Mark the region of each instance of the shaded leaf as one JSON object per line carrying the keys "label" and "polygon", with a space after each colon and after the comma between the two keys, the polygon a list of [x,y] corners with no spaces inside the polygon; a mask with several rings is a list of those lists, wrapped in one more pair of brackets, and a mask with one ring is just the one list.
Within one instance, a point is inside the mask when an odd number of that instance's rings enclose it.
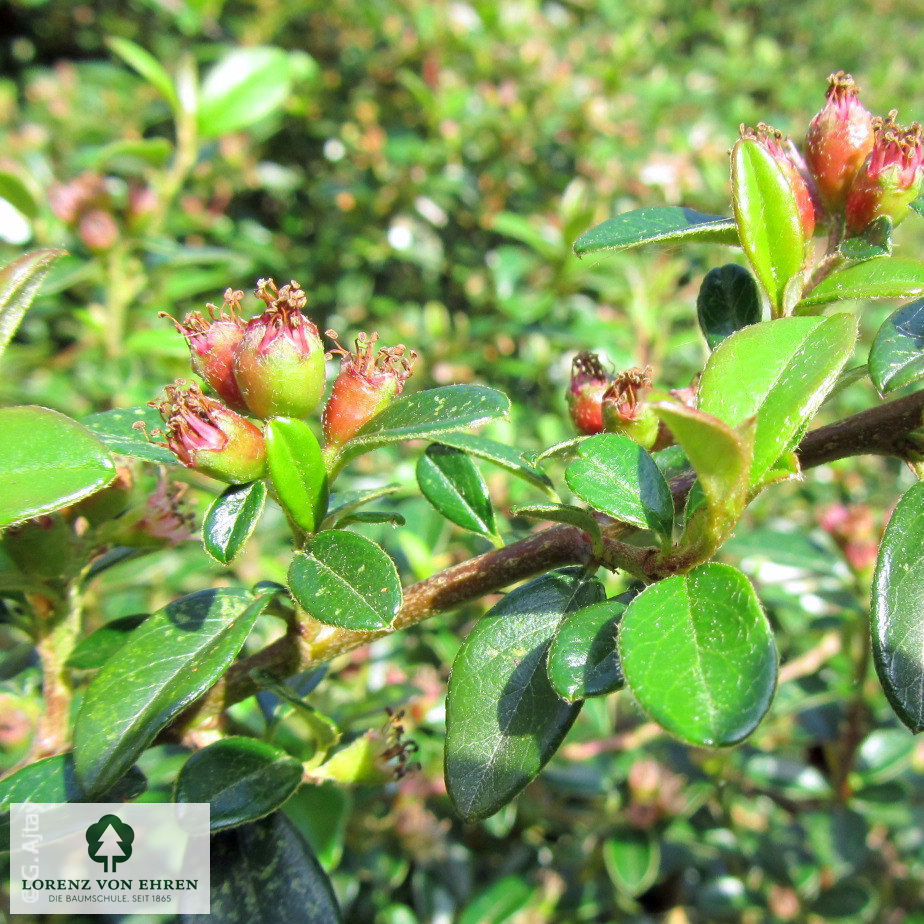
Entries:
{"label": "shaded leaf", "polygon": [[142,613],[121,617],[111,620],[88,635],[77,643],[67,660],[67,664],[71,669],[86,670],[98,669],[125,644],[131,632],[147,619],[149,614]]}
{"label": "shaded leaf", "polygon": [[877,333],[870,351],[868,363],[870,377],[878,390],[883,394],[924,379],[924,299],[919,299],[900,308],[886,319]]}
{"label": "shaded leaf", "polygon": [[596,518],[592,512],[584,508],[566,504],[529,504],[511,508],[511,515],[563,523],[575,526],[587,532],[592,543],[595,555],[602,558],[603,550],[602,532]]}
{"label": "shaded leaf", "polygon": [[760,321],[762,312],[758,287],[751,273],[744,267],[737,264],[728,264],[710,270],[704,279],[697,298],[697,313],[700,326],[710,349],[714,349],[720,342],[740,328]]}
{"label": "shaded leaf", "polygon": [[436,443],[430,445],[418,461],[416,468],[417,483],[423,495],[436,510],[449,520],[465,529],[488,536],[497,535],[493,509],[486,485],[481,475],[467,454],[460,450]]}
{"label": "shaded leaf", "polygon": [[251,535],[263,510],[267,493],[266,483],[261,480],[242,485],[231,485],[212,502],[203,520],[203,544],[207,553],[219,563],[227,564],[237,556]]}
{"label": "shaded leaf", "polygon": [[648,832],[635,829],[623,829],[605,841],[602,848],[605,867],[612,882],[622,891],[631,896],[637,896],[648,890],[656,881],[660,866],[660,850],[659,841]]}
{"label": "shaded leaf", "polygon": [[463,450],[470,455],[493,463],[545,491],[551,487],[551,482],[547,475],[524,460],[520,451],[516,448],[476,434],[461,432],[441,434],[439,440],[442,444]]}
{"label": "shaded leaf", "polygon": [[[179,461],[169,449],[155,444],[148,438],[155,430],[163,428],[163,422],[157,410],[151,407],[145,406],[128,409],[118,409],[91,414],[84,418],[81,422],[115,453],[130,457],[139,458],[168,465],[181,465]],[[135,429],[135,423],[144,427]]]}

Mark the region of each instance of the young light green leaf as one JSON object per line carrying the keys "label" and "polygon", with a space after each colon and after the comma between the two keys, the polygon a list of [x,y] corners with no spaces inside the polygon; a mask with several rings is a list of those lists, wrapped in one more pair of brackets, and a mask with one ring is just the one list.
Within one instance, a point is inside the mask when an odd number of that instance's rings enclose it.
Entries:
{"label": "young light green leaf", "polygon": [[516,448],[490,439],[477,434],[462,432],[440,434],[439,443],[465,451],[470,455],[493,463],[548,493],[551,487],[551,481],[543,472],[526,462]]}
{"label": "young light green leaf", "polygon": [[231,485],[213,501],[205,515],[203,522],[203,544],[207,553],[219,563],[228,564],[238,555],[250,537],[263,510],[267,494],[266,481],[260,480],[242,485]]}
{"label": "young light green leaf", "polygon": [[587,509],[567,504],[531,504],[518,506],[511,509],[511,516],[524,516],[537,519],[563,523],[575,526],[587,532],[590,538],[595,556],[602,557],[603,553],[603,541],[599,523],[593,513]]}
{"label": "young light green leaf", "polygon": [[460,450],[437,443],[430,445],[417,462],[416,476],[421,492],[434,508],[449,520],[465,529],[487,536],[496,536],[494,513],[487,487],[481,475],[467,454]]}
{"label": "young light green leaf", "polygon": [[594,508],[619,519],[645,529],[651,529],[663,539],[670,538],[673,524],[673,501],[669,486],[652,458],[644,449],[628,437],[617,434],[600,434],[583,441],[578,448],[579,457],[568,466],[565,476],[571,490]]}
{"label": "young light green leaf", "polygon": [[100,668],[124,645],[132,631],[148,618],[149,614],[142,613],[129,615],[111,620],[80,640],[74,648],[67,660],[68,668],[80,670],[91,670]]}
{"label": "young light green leaf", "polygon": [[[281,811],[267,817],[217,834],[211,840],[210,920],[220,924],[249,924],[264,920],[337,924],[342,918],[330,881],[306,842]],[[180,924],[193,924],[194,916],[180,915]]]}
{"label": "young light green leaf", "polygon": [[697,311],[700,327],[710,349],[714,350],[719,343],[740,328],[759,322],[762,314],[758,287],[752,275],[745,267],[732,263],[710,270],[704,278],[697,299]]}
{"label": "young light green leaf", "polygon": [[64,507],[92,494],[113,480],[116,472],[114,462],[108,449],[85,427],[58,412],[38,406],[0,408],[0,528],[14,524]]}
{"label": "young light green leaf", "polygon": [[179,461],[169,449],[151,442],[150,436],[155,430],[163,428],[163,422],[157,410],[151,407],[146,406],[127,409],[118,409],[91,414],[80,421],[116,454],[143,459],[167,465],[180,465]]}
{"label": "young light green leaf", "polygon": [[733,147],[731,161],[733,204],[741,243],[757,278],[767,294],[774,309],[780,309],[787,282],[801,270],[805,256],[805,245],[798,206],[791,185],[771,155],[756,140],[741,138]]}
{"label": "young light green leaf", "polygon": [[294,792],[302,782],[303,770],[300,762],[275,746],[252,738],[232,736],[218,741],[192,754],[180,770],[174,787],[174,802],[210,802],[210,827],[212,831],[222,831],[263,817],[278,809]]}
{"label": "young light green leaf", "polygon": [[179,112],[181,107],[174,81],[166,70],[151,53],[128,39],[117,37],[109,37],[105,42],[112,51],[156,89],[175,112]]}
{"label": "young light green leaf", "polygon": [[16,331],[22,319],[35,297],[53,262],[66,252],[56,249],[44,249],[25,254],[0,269],[0,359]]}
{"label": "young light green leaf", "polygon": [[585,698],[604,695],[622,688],[624,681],[616,648],[617,626],[630,597],[623,596],[596,603],[570,613],[564,617],[549,648],[547,663],[548,677],[557,693],[569,702],[574,702]]}
{"label": "young light green leaf", "polygon": [[574,253],[579,256],[606,250],[621,250],[642,244],[664,242],[675,240],[691,240],[735,246],[739,244],[737,228],[732,219],[704,214],[688,208],[673,206],[644,208],[624,213],[601,223],[582,234],[574,244]]}
{"label": "young light green leaf", "polygon": [[906,258],[890,257],[871,259],[832,273],[823,280],[799,303],[795,313],[812,313],[815,307],[835,301],[853,299],[904,298],[924,294],[924,262]]}
{"label": "young light green leaf", "polygon": [[328,499],[328,476],[318,441],[307,424],[302,421],[288,418],[275,418],[267,422],[265,429],[268,471],[278,500],[296,525],[307,532],[315,531],[325,516]]}
{"label": "young light green leaf", "polygon": [[872,592],[872,648],[877,672],[887,698],[900,719],[916,734],[924,729],[924,612],[920,604],[924,591],[924,483],[918,482],[902,496],[889,521],[880,546]]}
{"label": "young light green leaf", "polygon": [[791,445],[801,430],[807,425],[834,384],[853,350],[857,329],[855,317],[844,314],[837,314],[827,318],[784,318],[748,326],[722,342],[709,358],[700,383],[699,408],[736,429],[750,417],[757,417],[751,473],[751,487],[760,484],[776,461]]}
{"label": "young light green leaf", "polygon": [[748,578],[731,566],[711,562],[652,584],[630,603],[622,617],[618,635],[618,649],[625,680],[643,708],[664,728],[691,744],[710,747],[734,744],[749,735],[769,709],[776,683],[778,655],[770,628]]}
{"label": "young light green leaf", "polygon": [[327,530],[312,537],[304,551],[296,554],[289,568],[288,579],[293,597],[308,614],[323,623],[353,630],[375,631],[391,625],[401,605],[402,591],[396,568],[390,557],[375,543],[360,535],[342,530]]}
{"label": "young light green leaf", "polygon": [[0,171],[0,197],[10,204],[27,218],[33,220],[37,217],[38,209],[35,199],[26,184],[15,174],[5,171]]}
{"label": "young light green leaf", "polygon": [[619,890],[632,897],[638,896],[649,889],[657,879],[660,866],[660,848],[658,839],[645,831],[634,829],[623,829],[602,844],[604,864],[611,880]]}
{"label": "young light green leaf", "polygon": [[878,390],[883,394],[924,379],[924,299],[919,299],[900,308],[886,319],[877,333],[870,351],[868,363],[870,377]]}
{"label": "young light green leaf", "polygon": [[564,702],[550,684],[545,667],[548,648],[564,615],[598,601],[604,596],[602,586],[595,580],[586,580],[578,569],[569,569],[545,575],[511,591],[476,624],[457,653],[450,677],[446,708],[445,775],[450,796],[459,813],[468,820],[490,816],[507,803],[537,775],[561,742],[581,706]]}
{"label": "young light green leaf", "polygon": [[200,135],[205,138],[214,138],[249,126],[281,109],[290,93],[292,81],[292,69],[289,55],[281,49],[270,47],[248,47],[231,50],[211,69],[204,79],[199,96],[197,115],[197,124]]}
{"label": "young light green leaf", "polygon": [[251,594],[239,589],[204,590],[179,599],[150,616],[132,633],[124,646],[108,660],[86,690],[74,728],[74,755],[78,779],[87,791],[94,794],[112,785],[170,720],[211,687],[225,672],[242,647],[259,613],[272,598],[271,594],[254,600]]}

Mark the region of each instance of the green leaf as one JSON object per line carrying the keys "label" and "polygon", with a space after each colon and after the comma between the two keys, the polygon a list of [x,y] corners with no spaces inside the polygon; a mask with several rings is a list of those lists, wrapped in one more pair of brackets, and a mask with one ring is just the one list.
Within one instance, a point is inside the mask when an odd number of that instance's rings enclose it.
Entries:
{"label": "green leaf", "polygon": [[14,174],[4,171],[0,171],[0,197],[6,201],[20,212],[27,218],[34,220],[38,214],[38,207],[34,198],[28,188],[19,177]]}
{"label": "green leaf", "polygon": [[757,141],[741,138],[732,149],[731,168],[733,203],[741,243],[755,274],[776,310],[782,305],[784,291],[789,280],[801,270],[805,255],[805,245],[798,206],[790,184],[773,158]]}
{"label": "green leaf", "polygon": [[617,434],[600,434],[583,441],[578,448],[579,457],[568,466],[565,475],[567,483],[573,492],[594,508],[622,521],[653,531],[665,539],[670,537],[673,523],[673,502],[669,486],[651,456],[640,446],[628,437]]}
{"label": "green leaf", "polygon": [[26,406],[0,409],[0,528],[57,510],[92,494],[114,479],[115,465],[110,453],[85,427],[57,412],[41,407]]}
{"label": "green leaf", "polygon": [[548,520],[576,526],[588,533],[592,543],[595,555],[602,558],[603,550],[602,534],[599,523],[592,512],[584,508],[566,504],[530,504],[511,508],[511,516],[523,516],[543,520]]}
{"label": "green leaf", "polygon": [[386,485],[378,488],[332,493],[329,498],[327,515],[321,525],[322,530],[338,526],[342,519],[350,515],[362,506],[382,497],[401,491],[400,485]]}
{"label": "green leaf", "polygon": [[475,385],[450,385],[401,396],[364,426],[356,437],[344,447],[342,459],[345,461],[355,456],[387,444],[415,439],[434,438],[462,427],[474,427],[495,418],[508,416],[511,401],[504,395],[494,389]]}
{"label": "green leaf", "polygon": [[440,434],[439,443],[465,451],[470,455],[493,463],[520,478],[547,492],[551,486],[551,480],[542,471],[527,463],[516,448],[479,435],[463,432]]}
{"label": "green leaf", "polygon": [[450,676],[446,710],[445,775],[450,796],[459,813],[468,820],[490,816],[508,802],[536,776],[555,751],[577,715],[580,706],[563,702],[550,684],[545,668],[547,650],[564,615],[602,599],[602,586],[594,580],[583,580],[578,569],[569,569],[545,575],[511,591],[477,623],[459,649]]}
{"label": "green leaf", "polygon": [[255,600],[243,590],[221,589],[200,591],[177,600],[153,614],[133,632],[124,646],[110,659],[86,689],[74,730],[75,765],[79,779],[88,792],[95,793],[110,786],[176,715],[202,695],[223,675],[242,647],[256,619],[273,595],[269,594]]}
{"label": "green leaf", "polygon": [[660,866],[660,850],[659,841],[647,832],[635,829],[624,829],[605,841],[602,848],[605,867],[612,882],[624,893],[633,897],[640,895],[651,887],[657,879]]}
{"label": "green leaf", "polygon": [[457,924],[509,924],[516,920],[515,916],[517,912],[525,908],[533,897],[533,890],[521,875],[507,875],[493,882],[473,897],[462,910],[457,920]]}
{"label": "green leaf", "polygon": [[871,259],[832,273],[818,284],[811,292],[802,299],[796,310],[797,314],[820,305],[839,300],[856,299],[905,298],[924,294],[924,262],[905,258],[891,257]]}
{"label": "green leaf", "polygon": [[722,342],[709,358],[700,383],[699,408],[736,429],[751,416],[757,418],[750,485],[759,485],[780,456],[792,446],[795,438],[810,421],[837,379],[853,350],[857,327],[855,318],[844,313],[826,318],[785,318],[763,322],[746,327]]}
{"label": "green leaf", "polygon": [[642,208],[618,215],[588,230],[577,239],[573,248],[576,255],[580,256],[605,250],[621,250],[642,244],[681,240],[691,240],[737,246],[739,242],[735,222],[731,219],[704,214],[688,208],[674,206]]}
{"label": "green leaf", "polygon": [[892,728],[883,728],[872,731],[858,748],[855,771],[862,779],[865,784],[882,783],[897,777],[912,763],[916,745],[915,739],[903,730]]}
{"label": "green leaf", "polygon": [[108,37],[106,41],[107,46],[119,57],[157,90],[175,112],[179,112],[181,107],[174,81],[166,70],[155,57],[142,47],[126,39],[117,37]]}
{"label": "green leaf", "polygon": [[435,443],[430,445],[418,461],[416,468],[417,483],[423,495],[437,511],[449,520],[465,529],[488,536],[496,536],[494,512],[485,482],[469,456],[461,450]]}
{"label": "green leaf", "polygon": [[288,578],[290,589],[295,599],[308,614],[324,624],[355,630],[376,631],[391,625],[402,603],[402,591],[396,568],[390,557],[374,542],[360,535],[340,530],[328,530],[313,536],[304,551],[296,554],[289,568]]}
{"label": "green leaf", "polygon": [[284,418],[275,418],[267,422],[264,431],[266,442],[268,471],[278,500],[296,525],[307,532],[314,532],[325,516],[328,499],[328,476],[318,441],[307,424],[299,420]]}
{"label": "green leaf", "polygon": [[869,354],[868,366],[871,379],[878,390],[884,394],[918,381],[924,377],[924,299],[919,299],[900,308],[886,319],[877,333]]}
{"label": "green leaf", "polygon": [[[211,841],[211,875],[210,924],[250,924],[260,921],[335,923],[341,921],[340,911],[329,879],[305,841],[283,813],[278,812],[266,818],[216,834]],[[181,914],[181,924],[192,924],[194,917]]]}
{"label": "green leaf", "polygon": [[150,614],[140,613],[113,619],[94,631],[77,643],[67,660],[68,668],[80,670],[92,670],[100,668],[124,645],[132,631],[148,618]]}
{"label": "green leaf", "polygon": [[103,170],[116,165],[125,165],[131,167],[163,167],[169,160],[174,150],[173,146],[166,138],[155,137],[151,138],[140,138],[120,139],[80,153],[79,162],[84,169]]}
{"label": "green leaf", "polygon": [[915,733],[924,730],[924,662],[921,657],[924,646],[924,611],[920,604],[924,591],[924,483],[919,482],[912,486],[900,499],[885,530],[879,551],[872,591],[872,648],[878,676],[889,702],[901,720]]}
{"label": "green leaf", "polygon": [[238,555],[250,537],[263,510],[267,493],[266,483],[261,480],[242,485],[231,485],[213,501],[205,515],[203,523],[203,544],[207,553],[219,563],[228,564]]}
{"label": "green leaf", "polygon": [[547,670],[550,681],[557,693],[570,703],[589,697],[599,696],[620,690],[624,684],[616,647],[617,626],[629,600],[624,596],[600,602],[568,614],[561,622],[548,653]]}
{"label": "green leaf", "polygon": [[643,708],[664,728],[691,744],[702,746],[731,745],[750,735],[770,707],[776,683],[778,655],[770,628],[748,578],[731,566],[711,562],[697,567],[686,574],[671,576],[646,588],[626,609],[619,628],[618,648],[625,680]]}
{"label": "green leaf", "polygon": [[911,203],[911,208],[919,214],[924,216],[924,195],[921,195]]}
{"label": "green leaf", "polygon": [[219,831],[261,818],[276,810],[291,796],[301,783],[303,772],[301,763],[278,748],[265,742],[245,737],[228,737],[214,743],[191,755],[179,772],[174,791],[174,802],[210,803],[210,826],[212,831]]}
{"label": "green leaf", "polygon": [[155,430],[163,428],[163,421],[157,410],[151,407],[146,406],[128,409],[119,409],[91,414],[84,418],[81,422],[115,453],[168,465],[181,465],[179,461],[171,451],[150,441],[149,437]]}
{"label": "green leaf", "polygon": [[881,216],[876,219],[858,236],[847,239],[840,244],[839,251],[844,257],[853,262],[861,262],[872,258],[891,255],[893,223],[888,216]]}
{"label": "green leaf", "polygon": [[281,109],[290,93],[292,81],[292,69],[289,55],[281,49],[269,47],[249,47],[232,50],[211,69],[204,79],[199,96],[197,115],[197,124],[200,135],[205,138],[212,138],[248,127]]}
{"label": "green leaf", "polygon": [[28,253],[6,265],[0,269],[0,358],[14,335],[25,313],[33,301],[53,262],[63,255],[66,251],[54,249],[45,249]]}
{"label": "green leaf", "polygon": [[710,270],[704,279],[697,298],[697,313],[700,326],[710,349],[714,349],[723,340],[740,328],[759,322],[762,312],[758,287],[752,275],[745,267],[733,263]]}

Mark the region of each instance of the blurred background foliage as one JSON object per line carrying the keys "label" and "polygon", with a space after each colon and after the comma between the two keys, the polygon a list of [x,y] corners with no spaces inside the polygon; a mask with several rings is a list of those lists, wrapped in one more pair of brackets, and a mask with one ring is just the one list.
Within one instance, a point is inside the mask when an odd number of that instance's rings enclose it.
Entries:
{"label": "blurred background foliage", "polygon": [[[411,387],[477,380],[505,389],[514,400],[513,419],[490,435],[532,450],[569,436],[564,394],[572,354],[596,348],[617,368],[646,361],[664,386],[685,386],[706,358],[693,307],[702,274],[735,253],[696,245],[577,260],[569,246],[581,231],[612,214],[642,205],[682,203],[709,213],[729,214],[727,153],[741,122],[768,121],[799,138],[822,100],[828,72],[854,72],[873,112],[898,107],[903,121],[923,116],[924,7],[913,0],[688,3],[666,0],[464,2],[137,0],[127,3],[20,0],[0,4],[0,262],[34,247],[66,246],[6,358],[0,385],[1,403],[39,403],[74,415],[150,401],[164,382],[189,373],[185,345],[157,311],[180,315],[264,275],[301,281],[317,324],[348,335],[370,328],[423,354]],[[346,740],[387,724],[386,707],[402,710],[421,768],[386,787],[303,787],[286,808],[331,872],[348,920],[381,924],[647,920],[924,921],[924,750],[896,723],[872,677],[858,683],[850,635],[864,626],[872,552],[889,506],[912,478],[896,463],[863,459],[839,464],[767,493],[724,553],[755,578],[778,633],[785,678],[769,717],[749,743],[725,753],[683,748],[645,721],[626,694],[589,702],[556,759],[517,801],[483,824],[463,825],[452,815],[441,778],[443,699],[449,663],[481,604],[376,643],[299,682],[312,705],[335,722]],[[281,518],[268,511],[243,559],[223,571],[192,542],[117,566],[92,584],[97,623],[150,609],[205,585],[283,578],[288,549]],[[412,491],[415,450],[366,456],[350,476],[350,488],[396,482],[407,489],[382,505],[404,515],[412,527],[363,526],[393,553],[407,582],[489,546],[447,524]],[[38,671],[18,631],[0,626],[0,740],[5,767],[25,753],[38,713]],[[265,699],[235,706],[233,722],[309,758],[319,732]],[[145,756],[151,799],[165,798],[182,754],[160,747]],[[483,466],[497,509],[536,498],[532,489]],[[869,385],[843,389],[821,414],[831,420],[877,400]],[[899,252],[922,254],[924,223],[913,215],[897,234]],[[178,100],[151,69],[121,39],[143,46],[177,80]],[[852,709],[861,714],[859,752],[847,774],[844,729]],[[866,341],[892,306],[863,305]],[[215,488],[192,477],[201,512]],[[507,520],[505,537],[529,526]],[[199,82],[198,115],[188,104]]]}

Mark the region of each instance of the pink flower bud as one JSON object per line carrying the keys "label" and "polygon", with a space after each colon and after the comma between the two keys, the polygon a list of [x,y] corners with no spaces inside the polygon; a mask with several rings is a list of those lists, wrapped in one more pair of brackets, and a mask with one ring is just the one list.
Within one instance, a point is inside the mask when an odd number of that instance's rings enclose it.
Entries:
{"label": "pink flower bud", "polygon": [[572,362],[571,379],[568,397],[569,412],[574,425],[579,432],[586,435],[592,435],[602,432],[604,427],[602,405],[603,395],[612,381],[612,376],[606,372],[597,354],[590,352],[581,352],[576,355]]}
{"label": "pink flower bud", "polygon": [[326,441],[330,444],[341,445],[349,440],[368,422],[385,408],[403,389],[404,382],[412,374],[411,365],[418,355],[413,351],[408,351],[404,345],[382,348],[376,352],[377,334],[360,333],[355,340],[355,350],[351,352],[343,348],[337,341],[338,333],[329,329],[325,334],[338,345],[328,356],[341,355],[341,370],[335,382],[323,413],[323,430]]}
{"label": "pink flower bud", "polygon": [[323,394],[325,377],[325,353],[317,328],[301,311],[308,302],[305,293],[295,280],[277,290],[274,280],[258,280],[256,294],[267,306],[266,311],[248,322],[234,359],[234,376],[247,407],[253,415],[264,419],[275,416],[306,417],[317,407]]}
{"label": "pink flower bud", "polygon": [[96,253],[105,252],[111,249],[119,239],[119,227],[111,213],[102,209],[92,209],[81,217],[78,227],[78,234],[81,240],[88,249]]}
{"label": "pink flower bud", "polygon": [[197,385],[179,380],[174,384],[165,388],[165,399],[158,403],[151,403],[160,413],[166,428],[166,442],[160,444],[170,449],[184,465],[228,483],[247,483],[263,476],[266,464],[266,450],[263,434],[254,424],[226,407],[218,400],[205,396]]}

